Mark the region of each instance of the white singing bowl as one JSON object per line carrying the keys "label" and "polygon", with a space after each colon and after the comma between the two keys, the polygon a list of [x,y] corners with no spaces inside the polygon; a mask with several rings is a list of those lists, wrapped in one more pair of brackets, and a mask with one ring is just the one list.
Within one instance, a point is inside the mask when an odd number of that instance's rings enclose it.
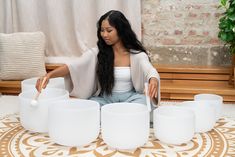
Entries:
{"label": "white singing bowl", "polygon": [[138,147],[142,146],[148,141],[149,133],[149,129],[150,117],[149,112],[146,105],[135,103],[111,103],[113,104],[109,104],[102,106],[101,111],[101,121],[102,137],[105,143],[111,147],[117,149],[135,149]]}
{"label": "white singing bowl", "polygon": [[46,88],[46,89],[42,91],[38,99],[38,103],[37,106],[32,106],[31,103],[32,100],[36,94],[37,91],[33,89],[29,90],[26,91],[19,94],[20,106],[20,121],[22,126],[27,130],[29,130],[35,132],[48,132],[48,108],[51,103],[57,100],[65,99],[69,99],[69,95],[68,91],[62,89],[52,88]]}
{"label": "white singing bowl", "polygon": [[222,109],[223,101],[223,97],[215,94],[198,94],[194,96],[194,100],[197,101],[208,101],[208,103],[210,103],[215,107],[216,113],[216,120],[217,120],[221,117]]}
{"label": "white singing bowl", "polygon": [[[26,79],[21,82],[21,88],[22,90],[20,91],[24,92],[28,90],[32,90],[32,89],[36,90],[35,86],[38,78],[29,78],[31,79]],[[48,84],[47,87],[48,88],[56,88],[65,89],[64,77],[63,79],[63,77],[59,77],[57,78],[52,78],[50,79]]]}
{"label": "white singing bowl", "polygon": [[189,142],[193,137],[195,132],[195,116],[193,111],[181,107],[175,106],[161,106],[154,110],[154,122],[153,120],[154,126],[154,136],[162,142],[168,144],[173,144],[178,145],[180,144]]}
{"label": "white singing bowl", "polygon": [[206,132],[212,130],[214,126],[216,121],[216,113],[215,109],[212,105],[212,104],[206,102],[208,101],[186,101],[179,104],[180,107],[184,107],[189,109],[193,111],[195,115],[195,132],[200,133]]}
{"label": "white singing bowl", "polygon": [[93,101],[89,100],[75,99],[69,99],[65,100],[55,101],[49,108],[49,135],[52,140],[56,143],[67,146],[83,146],[87,145],[93,141],[98,137],[100,129],[100,106],[98,102]]}

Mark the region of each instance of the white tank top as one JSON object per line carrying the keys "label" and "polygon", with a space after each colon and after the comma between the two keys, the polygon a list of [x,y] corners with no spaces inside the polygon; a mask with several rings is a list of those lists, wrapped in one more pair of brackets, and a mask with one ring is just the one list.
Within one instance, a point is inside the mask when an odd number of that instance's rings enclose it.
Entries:
{"label": "white tank top", "polygon": [[127,92],[132,90],[133,89],[133,85],[131,79],[131,74],[130,67],[114,67],[114,86],[112,91],[115,92]]}

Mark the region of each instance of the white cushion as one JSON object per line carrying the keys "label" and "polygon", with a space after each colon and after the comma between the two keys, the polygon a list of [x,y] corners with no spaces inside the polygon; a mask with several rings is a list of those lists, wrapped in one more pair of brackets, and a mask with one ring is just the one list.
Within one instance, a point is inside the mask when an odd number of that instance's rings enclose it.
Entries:
{"label": "white cushion", "polygon": [[45,75],[46,71],[45,66],[44,51],[45,53],[45,35],[41,32],[20,32],[16,33],[8,34],[0,33],[0,79],[3,80],[21,80],[33,77],[36,77]]}

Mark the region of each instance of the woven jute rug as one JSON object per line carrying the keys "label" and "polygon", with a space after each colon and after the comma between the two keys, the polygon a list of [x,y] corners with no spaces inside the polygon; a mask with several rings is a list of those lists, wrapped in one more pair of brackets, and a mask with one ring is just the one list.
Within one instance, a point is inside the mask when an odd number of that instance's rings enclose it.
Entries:
{"label": "woven jute rug", "polygon": [[158,140],[154,138],[153,131],[152,129],[150,135],[149,140],[144,146],[136,149],[127,151],[115,150],[107,146],[100,137],[93,142],[89,145],[82,147],[68,147],[59,145],[52,142],[47,134],[38,133],[34,133],[26,130],[20,125],[19,118],[19,114],[12,114],[1,118],[0,127],[0,157],[16,157],[20,156],[31,157],[35,156],[44,157],[52,156],[54,157],[58,156],[87,157],[99,157],[103,156],[108,157],[123,157],[128,156],[155,157],[164,157],[168,156],[173,157],[179,157],[186,156],[195,157],[199,156],[204,157],[204,156],[215,157],[222,157],[226,156],[230,157],[235,156],[235,121],[231,119],[227,118],[221,118],[216,124],[216,125],[212,131],[206,133],[196,134],[190,142],[180,145],[169,145],[162,143]]}

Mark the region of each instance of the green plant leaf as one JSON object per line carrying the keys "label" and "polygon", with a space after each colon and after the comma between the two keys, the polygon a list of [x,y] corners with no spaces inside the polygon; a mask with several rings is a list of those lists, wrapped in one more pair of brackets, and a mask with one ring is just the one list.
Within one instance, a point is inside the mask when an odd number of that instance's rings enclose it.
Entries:
{"label": "green plant leaf", "polygon": [[225,7],[226,6],[227,0],[220,0],[221,5]]}
{"label": "green plant leaf", "polygon": [[227,37],[226,33],[224,32],[219,32],[219,36],[218,36],[221,40],[226,41]]}
{"label": "green plant leaf", "polygon": [[235,1],[233,0],[228,1],[230,2],[230,5],[234,5],[235,3]]}
{"label": "green plant leaf", "polygon": [[228,36],[227,37],[226,41],[229,42],[233,41],[234,39],[233,33],[229,32],[225,34]]}
{"label": "green plant leaf", "polygon": [[226,42],[232,42],[230,41],[234,40],[234,36],[232,32],[219,32],[219,33],[218,37],[222,40]]}
{"label": "green plant leaf", "polygon": [[227,32],[231,31],[232,30],[234,26],[234,22],[228,18],[224,18],[220,20],[219,25],[220,30]]}
{"label": "green plant leaf", "polygon": [[228,17],[230,20],[235,21],[235,13],[234,13],[230,15],[228,15]]}
{"label": "green plant leaf", "polygon": [[221,23],[223,23],[226,19],[226,17],[224,16],[220,18],[219,21]]}
{"label": "green plant leaf", "polygon": [[219,23],[219,28],[221,29],[225,29],[227,26],[227,22],[225,20],[221,20]]}
{"label": "green plant leaf", "polygon": [[234,12],[235,8],[231,7],[227,9],[227,13],[230,14],[232,14]]}

